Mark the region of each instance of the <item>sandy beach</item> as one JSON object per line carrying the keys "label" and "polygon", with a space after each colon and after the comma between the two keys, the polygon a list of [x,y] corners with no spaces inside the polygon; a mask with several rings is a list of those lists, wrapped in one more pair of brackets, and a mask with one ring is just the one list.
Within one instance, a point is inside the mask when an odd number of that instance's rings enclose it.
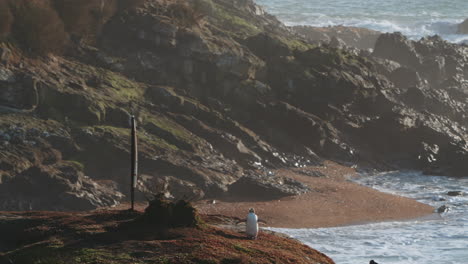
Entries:
{"label": "sandy beach", "polygon": [[415,201],[411,199],[380,192],[371,188],[351,182],[346,179],[358,175],[353,169],[331,162],[326,162],[324,166],[304,168],[300,170],[312,170],[322,172],[327,177],[316,177],[308,176],[295,170],[283,169],[275,173],[298,180],[308,185],[313,191],[302,195],[284,198],[280,200],[244,202],[224,200],[216,200],[215,204],[205,201],[198,202],[196,206],[202,214],[217,214],[241,218],[245,217],[249,208],[254,207],[261,220],[266,222],[265,226],[288,228],[312,228],[348,225],[370,222],[411,219],[417,218],[431,214],[434,209],[430,206]]}

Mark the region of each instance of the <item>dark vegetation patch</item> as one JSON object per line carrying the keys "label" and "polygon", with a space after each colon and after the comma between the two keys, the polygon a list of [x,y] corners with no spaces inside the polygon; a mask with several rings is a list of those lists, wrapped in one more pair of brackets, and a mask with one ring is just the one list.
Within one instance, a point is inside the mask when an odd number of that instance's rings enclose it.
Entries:
{"label": "dark vegetation patch", "polygon": [[13,22],[13,16],[8,6],[8,3],[4,0],[0,0],[0,39],[6,35],[11,31],[11,27]]}
{"label": "dark vegetation patch", "polygon": [[123,12],[129,12],[144,4],[146,0],[105,0],[101,1],[93,0],[0,0],[0,41],[8,41],[17,42],[23,50],[28,52],[32,55],[44,55],[50,53],[60,54],[65,50],[70,43],[70,39],[75,41],[93,44],[97,41],[99,34],[106,23],[116,15]]}
{"label": "dark vegetation patch", "polygon": [[199,227],[202,222],[195,208],[188,202],[184,200],[181,200],[174,202],[163,199],[161,195],[156,195],[149,203],[149,204],[141,218],[137,221],[149,227],[162,228],[191,227]]}
{"label": "dark vegetation patch", "polygon": [[15,40],[17,40],[23,49],[34,54],[45,54],[53,51],[59,53],[63,50],[68,37],[63,24],[56,11],[45,1],[9,1],[9,8],[14,17],[11,32]]}
{"label": "dark vegetation patch", "polygon": [[179,25],[183,27],[201,26],[201,23],[203,19],[207,14],[203,4],[207,0],[201,1],[196,1],[190,2],[178,0],[170,4],[167,9],[167,12],[170,17],[177,20]]}
{"label": "dark vegetation patch", "polygon": [[54,0],[53,4],[64,24],[68,33],[77,38],[81,37],[84,40],[88,42],[94,42],[97,36],[100,32],[104,24],[118,12],[118,0],[112,0],[101,1],[91,0]]}

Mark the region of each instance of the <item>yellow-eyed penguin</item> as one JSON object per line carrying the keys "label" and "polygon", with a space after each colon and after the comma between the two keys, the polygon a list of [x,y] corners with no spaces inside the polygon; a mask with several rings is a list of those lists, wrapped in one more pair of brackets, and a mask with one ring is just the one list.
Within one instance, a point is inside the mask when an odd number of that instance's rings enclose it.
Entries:
{"label": "yellow-eyed penguin", "polygon": [[258,218],[256,214],[255,215],[255,210],[252,208],[250,208],[247,216],[246,223],[246,233],[248,237],[252,239],[256,239],[258,234],[259,228],[258,222]]}

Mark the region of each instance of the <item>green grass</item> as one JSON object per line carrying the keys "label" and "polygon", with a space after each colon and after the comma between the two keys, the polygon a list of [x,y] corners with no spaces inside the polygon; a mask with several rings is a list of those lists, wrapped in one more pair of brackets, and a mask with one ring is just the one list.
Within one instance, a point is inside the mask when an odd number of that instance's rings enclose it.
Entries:
{"label": "green grass", "polygon": [[[106,139],[117,143],[117,145],[122,144],[126,144],[129,142],[130,134],[130,129],[110,126],[96,126],[92,127],[88,127],[89,129],[94,130],[102,131],[102,134],[107,134]],[[177,146],[170,144],[164,140],[160,138],[142,133],[138,133],[138,138],[141,145],[146,145],[146,147],[163,149],[176,151],[178,150]]]}
{"label": "green grass", "polygon": [[251,36],[259,33],[262,31],[258,27],[241,17],[236,15],[229,11],[224,9],[221,5],[217,4],[215,4],[216,7],[214,17],[224,22],[224,23],[228,23],[231,27],[236,29],[240,31],[236,32],[231,32],[231,34],[244,36]]}
{"label": "green grass", "polygon": [[85,166],[82,162],[75,160],[66,160],[63,162],[67,163],[81,171],[84,171],[85,167]]}
{"label": "green grass", "polygon": [[259,252],[259,251],[255,249],[247,248],[243,246],[240,244],[235,244],[234,243],[233,248],[243,254],[251,255]]}
{"label": "green grass", "polygon": [[305,51],[316,47],[316,45],[309,44],[298,39],[291,38],[278,37],[280,41],[287,45],[290,49],[295,50]]}
{"label": "green grass", "polygon": [[126,253],[118,253],[97,249],[84,248],[74,252],[71,254],[73,261],[72,263],[88,264],[95,263],[136,263],[130,255]]}
{"label": "green grass", "polygon": [[146,118],[148,123],[151,123],[156,126],[163,130],[164,130],[173,135],[180,140],[185,142],[189,144],[193,144],[200,143],[200,139],[196,136],[191,133],[184,128],[179,125],[171,120],[161,116],[157,115],[147,115]]}
{"label": "green grass", "polygon": [[104,70],[100,70],[100,76],[104,86],[108,86],[113,89],[113,91],[117,97],[117,99],[120,99],[124,101],[131,100],[142,97],[144,92],[141,88],[139,84],[132,81],[119,74],[110,71]]}

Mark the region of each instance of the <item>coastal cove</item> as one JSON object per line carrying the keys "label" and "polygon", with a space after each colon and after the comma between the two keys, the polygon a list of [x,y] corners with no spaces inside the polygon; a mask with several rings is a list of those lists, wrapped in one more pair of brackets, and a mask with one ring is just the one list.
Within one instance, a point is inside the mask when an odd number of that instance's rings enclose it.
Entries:
{"label": "coastal cove", "polygon": [[[331,228],[305,229],[295,229],[273,228],[272,230],[286,234],[323,252],[333,258],[336,263],[343,264],[366,263],[371,259],[375,259],[378,263],[395,264],[438,263],[451,264],[464,263],[468,257],[466,249],[468,245],[468,195],[468,177],[460,178],[453,178],[422,175],[416,172],[392,172],[360,177],[356,182],[388,193],[405,196],[430,205],[436,208],[446,206],[447,210],[436,215],[403,221],[389,221]],[[451,196],[447,193],[454,190],[461,191],[465,195]]]}
{"label": "coastal cove", "polygon": [[468,0],[373,0],[79,0],[0,0],[0,264],[367,264],[373,258],[378,264],[465,264],[468,257],[468,16]]}
{"label": "coastal cove", "polygon": [[[254,207],[262,220],[266,221],[265,226],[271,227],[294,228],[312,228],[342,226],[360,223],[408,219],[412,219],[431,215],[434,211],[433,207],[416,201],[412,199],[386,193],[349,181],[348,177],[357,177],[355,170],[332,162],[327,162],[322,166],[297,169],[286,169],[275,172],[280,176],[292,178],[305,183],[312,189],[309,193],[280,199],[263,201],[254,199],[245,201],[238,197],[231,197],[226,200],[220,199],[214,204],[204,201],[197,203],[197,208],[204,214],[224,215],[239,218],[243,218],[249,207]],[[314,176],[318,174],[323,176]]]}

